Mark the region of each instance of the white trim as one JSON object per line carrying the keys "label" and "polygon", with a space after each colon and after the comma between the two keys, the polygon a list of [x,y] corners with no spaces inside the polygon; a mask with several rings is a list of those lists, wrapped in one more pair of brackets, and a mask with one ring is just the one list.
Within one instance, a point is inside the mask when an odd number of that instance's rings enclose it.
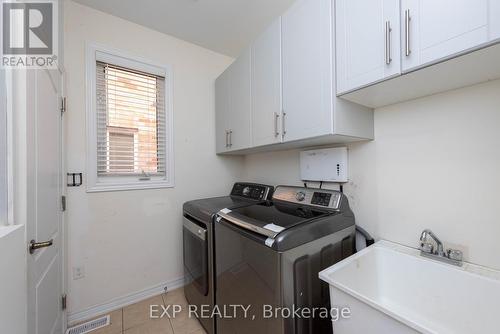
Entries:
{"label": "white trim", "polygon": [[89,319],[121,308],[141,301],[164,292],[165,287],[168,287],[168,291],[170,291],[184,286],[184,276],[176,279],[153,286],[144,290],[116,298],[106,303],[100,304],[75,313],[68,314],[68,323],[71,324]]}
{"label": "white trim", "polygon": [[[175,186],[174,177],[174,153],[173,98],[173,77],[171,65],[159,64],[125,52],[94,43],[87,43],[86,48],[86,113],[87,141],[86,159],[87,163],[86,176],[86,192],[98,192],[166,188],[171,188]],[[165,147],[165,157],[166,173],[165,177],[157,178],[152,177],[150,181],[141,181],[136,178],[129,177],[121,178],[98,178],[97,173],[97,137],[96,104],[96,60],[106,61],[117,65],[155,74],[165,76],[165,110],[166,124],[165,128],[167,133]]]}
{"label": "white trim", "polygon": [[95,60],[101,62],[108,63],[122,67],[138,71],[156,75],[164,77],[168,75],[168,71],[164,65],[154,65],[149,61],[135,57],[128,56],[124,56],[123,52],[115,50],[110,52],[99,49],[95,53]]}
{"label": "white trim", "polygon": [[165,180],[156,180],[153,178],[147,181],[133,181],[127,182],[127,178],[121,179],[124,181],[116,182],[104,182],[98,183],[94,186],[89,186],[88,181],[89,177],[87,175],[87,193],[92,193],[105,192],[116,191],[137,190],[152,189],[171,188],[175,186],[169,183]]}

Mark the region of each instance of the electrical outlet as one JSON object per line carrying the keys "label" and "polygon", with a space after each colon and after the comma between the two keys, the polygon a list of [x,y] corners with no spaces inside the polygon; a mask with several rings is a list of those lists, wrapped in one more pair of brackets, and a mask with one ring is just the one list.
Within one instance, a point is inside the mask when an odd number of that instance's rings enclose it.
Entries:
{"label": "electrical outlet", "polygon": [[73,280],[76,280],[81,279],[85,277],[85,268],[84,266],[81,266],[77,267],[73,267]]}

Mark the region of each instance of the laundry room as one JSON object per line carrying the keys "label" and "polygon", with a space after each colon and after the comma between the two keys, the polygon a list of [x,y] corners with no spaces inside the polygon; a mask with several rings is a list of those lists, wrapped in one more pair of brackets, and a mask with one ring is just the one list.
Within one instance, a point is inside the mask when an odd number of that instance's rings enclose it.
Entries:
{"label": "laundry room", "polygon": [[424,334],[498,333],[497,313],[500,306],[500,221],[496,210],[500,197],[500,4],[493,0],[161,0],[2,0],[0,95],[0,334],[357,334],[361,333]]}

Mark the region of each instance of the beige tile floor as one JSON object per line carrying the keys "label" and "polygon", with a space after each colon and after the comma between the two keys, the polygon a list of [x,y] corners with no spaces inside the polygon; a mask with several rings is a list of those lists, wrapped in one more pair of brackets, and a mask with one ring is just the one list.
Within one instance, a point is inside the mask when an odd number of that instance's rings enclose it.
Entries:
{"label": "beige tile floor", "polygon": [[[190,318],[187,311],[187,302],[184,296],[182,288],[163,294],[159,295],[137,303],[109,313],[110,317],[110,325],[92,332],[90,334],[206,334],[206,333],[196,318]],[[177,314],[175,318],[164,317],[160,319],[150,319],[150,305],[180,305],[182,308],[182,312]],[[160,306],[158,315],[163,312]]]}

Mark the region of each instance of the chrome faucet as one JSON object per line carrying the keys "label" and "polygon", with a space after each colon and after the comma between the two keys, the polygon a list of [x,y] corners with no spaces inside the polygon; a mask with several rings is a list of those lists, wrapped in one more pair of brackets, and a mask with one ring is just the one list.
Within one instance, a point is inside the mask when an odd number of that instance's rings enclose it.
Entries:
{"label": "chrome faucet", "polygon": [[431,230],[427,229],[422,232],[420,239],[421,243],[421,247],[422,245],[423,247],[427,240],[427,237],[431,237],[433,239],[437,246],[437,250],[436,254],[439,256],[444,256],[444,248],[443,244],[440,240]]}
{"label": "chrome faucet", "polygon": [[[449,249],[445,251],[443,244],[437,236],[430,230],[426,229],[421,233],[420,240],[420,247],[421,255],[425,257],[444,262],[458,266],[463,266],[463,254],[460,250]],[[436,249],[434,248],[434,244],[428,241],[429,236],[433,240],[436,245]]]}

